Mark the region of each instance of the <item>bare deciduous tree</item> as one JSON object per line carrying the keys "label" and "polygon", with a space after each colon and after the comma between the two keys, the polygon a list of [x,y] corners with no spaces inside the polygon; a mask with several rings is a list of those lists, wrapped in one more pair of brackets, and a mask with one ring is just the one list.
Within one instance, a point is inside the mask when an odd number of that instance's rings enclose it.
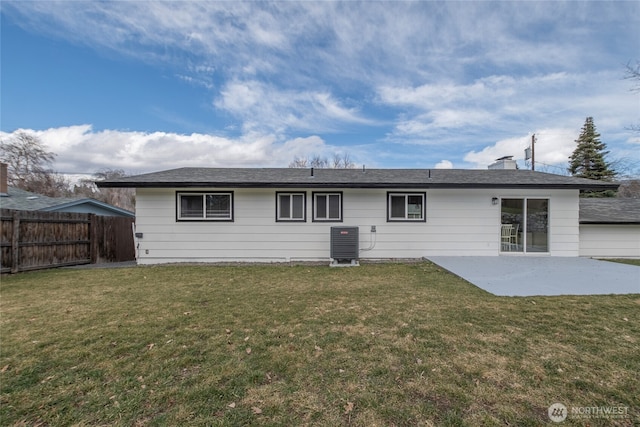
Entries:
{"label": "bare deciduous tree", "polygon": [[617,193],[617,197],[622,198],[636,198],[636,199],[640,198],[640,179],[632,179],[628,180],[622,181]]}
{"label": "bare deciduous tree", "polygon": [[123,169],[110,169],[106,168],[95,172],[91,179],[83,179],[80,184],[75,186],[73,191],[75,195],[92,198],[127,210],[135,211],[135,190],[130,188],[99,188],[95,185],[95,181],[105,180],[128,176]]}
{"label": "bare deciduous tree", "polygon": [[[631,89],[631,92],[640,93],[640,61],[636,61],[635,66],[631,65],[630,61],[626,66],[625,79],[630,80],[634,83]],[[636,132],[640,132],[640,123],[630,125],[630,129]]]}
{"label": "bare deciduous tree", "polygon": [[48,171],[55,157],[54,153],[46,151],[41,142],[36,136],[20,131],[9,138],[1,142],[0,158],[8,165],[8,184],[15,186],[19,186],[36,175],[44,173]]}
{"label": "bare deciduous tree", "polygon": [[625,79],[631,80],[635,83],[631,90],[633,92],[640,92],[640,61],[636,61],[636,65],[634,66],[629,62],[626,66]]}
{"label": "bare deciduous tree", "polygon": [[53,197],[67,196],[70,192],[68,180],[63,176],[53,171],[51,167],[56,155],[52,152],[47,151],[38,137],[23,131],[19,131],[0,143],[0,159],[8,165],[8,184],[21,189]]}
{"label": "bare deciduous tree", "polygon": [[289,168],[305,168],[309,167],[308,160],[308,159],[304,157],[300,157],[296,156],[297,157],[294,157],[293,161],[289,163]]}
{"label": "bare deciduous tree", "polygon": [[355,164],[351,161],[350,155],[347,153],[342,154],[342,155],[336,153],[333,157],[332,166],[334,168],[350,169],[355,168]]}
{"label": "bare deciduous tree", "polygon": [[310,157],[295,157],[293,161],[289,165],[290,168],[310,168],[308,167],[321,168],[346,169],[355,168],[355,164],[351,161],[350,155],[347,153],[342,154],[334,153],[331,159],[317,155],[314,155]]}

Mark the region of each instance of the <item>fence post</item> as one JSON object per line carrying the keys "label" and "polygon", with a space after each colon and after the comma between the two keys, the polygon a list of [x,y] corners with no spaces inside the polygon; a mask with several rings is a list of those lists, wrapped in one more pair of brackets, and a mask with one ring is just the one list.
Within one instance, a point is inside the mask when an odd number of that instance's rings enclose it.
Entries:
{"label": "fence post", "polygon": [[16,273],[19,271],[20,257],[19,249],[20,225],[20,218],[19,211],[15,210],[12,214],[12,222],[13,230],[12,228],[11,248],[12,254],[11,269],[11,273]]}
{"label": "fence post", "polygon": [[98,243],[97,228],[98,230],[97,221],[97,216],[94,214],[89,214],[89,220],[90,220],[89,224],[90,244],[90,260],[92,264],[97,263],[98,257]]}

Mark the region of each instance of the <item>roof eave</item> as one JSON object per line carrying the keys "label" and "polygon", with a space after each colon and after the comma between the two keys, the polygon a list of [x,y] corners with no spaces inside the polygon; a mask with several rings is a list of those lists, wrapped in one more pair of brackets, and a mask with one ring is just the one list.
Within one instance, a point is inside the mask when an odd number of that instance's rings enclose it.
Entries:
{"label": "roof eave", "polygon": [[38,209],[40,211],[55,211],[84,204],[95,206],[123,216],[135,217],[135,213],[100,201],[94,199],[88,198],[84,198],[60,204],[48,206]]}
{"label": "roof eave", "polygon": [[594,221],[586,220],[581,220],[580,219],[579,224],[594,225],[640,225],[640,221],[604,221],[592,220]]}
{"label": "roof eave", "polygon": [[200,188],[207,187],[230,188],[373,188],[377,189],[384,188],[414,188],[418,189],[435,188],[447,189],[478,188],[490,189],[509,188],[528,188],[598,190],[616,190],[619,184],[573,184],[507,183],[437,183],[433,182],[411,183],[350,183],[324,182],[320,183],[314,182],[196,182],[96,182],[98,188]]}

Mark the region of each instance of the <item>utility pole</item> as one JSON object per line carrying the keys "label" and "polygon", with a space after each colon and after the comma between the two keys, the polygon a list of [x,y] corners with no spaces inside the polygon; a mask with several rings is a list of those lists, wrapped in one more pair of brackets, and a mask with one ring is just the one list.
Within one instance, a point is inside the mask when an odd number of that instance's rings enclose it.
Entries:
{"label": "utility pole", "polygon": [[532,134],[531,147],[531,170],[534,171],[535,171],[535,140],[536,142],[535,134]]}

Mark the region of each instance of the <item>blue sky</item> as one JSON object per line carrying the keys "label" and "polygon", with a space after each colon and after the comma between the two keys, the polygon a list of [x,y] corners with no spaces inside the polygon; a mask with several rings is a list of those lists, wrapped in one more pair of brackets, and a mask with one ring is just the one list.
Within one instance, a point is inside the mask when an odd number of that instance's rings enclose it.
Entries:
{"label": "blue sky", "polygon": [[348,154],[355,163],[375,167],[431,168],[435,167],[484,168],[497,157],[512,155],[524,166],[523,152],[535,132],[537,169],[562,173],[587,115],[592,117],[610,151],[610,159],[640,168],[640,136],[628,128],[640,121],[640,93],[631,91],[633,83],[624,79],[626,64],[640,61],[640,2],[293,2],[5,1],[1,2],[1,90],[0,136],[3,140],[19,129],[35,133],[57,157],[55,169],[69,173],[88,173],[104,168],[119,168],[135,173],[186,166],[285,166],[297,156]]}

